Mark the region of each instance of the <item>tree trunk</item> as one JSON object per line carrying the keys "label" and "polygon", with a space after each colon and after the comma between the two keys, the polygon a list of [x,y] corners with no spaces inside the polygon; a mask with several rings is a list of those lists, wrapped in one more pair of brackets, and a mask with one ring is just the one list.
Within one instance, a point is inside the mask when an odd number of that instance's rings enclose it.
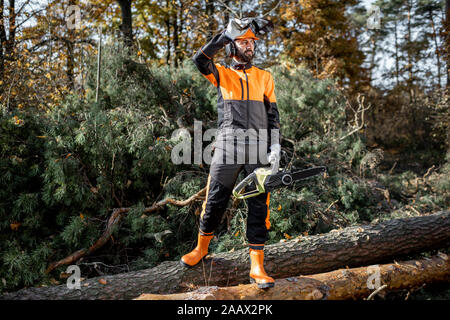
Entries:
{"label": "tree trunk", "polygon": [[447,69],[447,81],[446,86],[450,88],[450,0],[446,0],[446,4],[445,11],[446,11],[445,16],[445,24],[444,28],[445,40],[445,44],[444,42],[445,49]]}
{"label": "tree trunk", "polygon": [[131,48],[133,44],[132,22],[131,1],[133,0],[118,0],[121,9],[122,21],[120,28],[123,34],[123,37],[125,46]]}
{"label": "tree trunk", "polygon": [[167,39],[166,43],[167,43],[166,62],[167,65],[170,65],[171,49],[171,40],[170,29],[171,23],[170,19],[171,15],[170,10],[170,5],[168,0],[166,3],[166,8],[167,12],[166,13],[167,15],[165,20],[164,20],[167,30]]}
{"label": "tree trunk", "polygon": [[[4,44],[6,44],[6,39],[7,41],[5,28],[4,11],[4,0],[0,0],[0,80],[4,82],[3,76],[4,78],[4,68],[5,64],[4,60]],[[0,96],[3,90],[3,86],[4,85],[0,86]]]}
{"label": "tree trunk", "polygon": [[436,60],[437,64],[438,79],[438,83],[439,89],[442,87],[441,84],[441,66],[440,49],[438,44],[437,35],[434,23],[433,14],[431,7],[428,12],[431,25],[432,29],[433,38],[435,47]]}
{"label": "tree trunk", "polygon": [[386,291],[417,288],[424,284],[429,284],[435,282],[444,282],[450,280],[450,258],[445,254],[441,253],[431,258],[397,263],[348,269],[341,269],[330,272],[306,276],[300,276],[277,280],[275,286],[268,290],[261,290],[255,284],[251,284],[228,287],[203,287],[191,292],[165,295],[153,294],[143,294],[135,300],[334,300],[365,299],[378,289]]}
{"label": "tree trunk", "polygon": [[[1,0],[0,3],[0,79],[3,80],[5,69],[5,60],[13,60],[14,57],[13,50],[15,46],[16,24],[15,0],[10,0],[8,7],[8,29],[9,33],[7,38],[6,33],[6,20],[4,6],[4,0]],[[0,89],[0,95],[2,90]],[[0,86],[1,88],[4,86]]]}
{"label": "tree trunk", "polygon": [[66,66],[67,70],[66,72],[68,79],[68,87],[72,90],[73,90],[75,86],[74,79],[74,59],[75,61],[74,52],[74,42],[69,38],[67,42],[66,43],[67,53],[67,57]]}
{"label": "tree trunk", "polygon": [[371,60],[369,69],[370,71],[370,83],[372,83],[373,79],[373,71],[375,68],[375,59],[378,47],[377,46],[378,35],[376,30],[375,30],[371,36],[370,40],[372,47]]}
{"label": "tree trunk", "polygon": [[[350,227],[339,230],[333,230],[329,233],[298,238],[265,246],[265,269],[269,275],[275,278],[281,278],[332,271],[344,267],[355,267],[377,263],[391,262],[393,258],[450,246],[450,210],[429,215],[390,220],[376,224]],[[166,294],[187,291],[196,286],[229,286],[249,282],[249,263],[248,248],[233,252],[214,254],[195,267],[187,269],[180,266],[179,261],[167,261],[153,268],[122,274],[92,278],[82,281],[80,290],[72,290],[63,285],[45,288],[37,288],[23,289],[13,293],[3,295],[2,299],[133,299],[144,293],[162,293]],[[102,277],[107,282],[103,281],[99,282]]]}
{"label": "tree trunk", "polygon": [[180,59],[179,46],[179,30],[178,19],[178,15],[182,9],[177,6],[175,3],[175,7],[173,13],[173,34],[174,54],[174,67],[178,69],[178,64]]}
{"label": "tree trunk", "polygon": [[[412,12],[411,14],[412,6],[410,0],[406,0],[405,2],[407,5],[407,11],[408,9],[407,18],[407,35],[406,33],[407,42],[406,40],[407,46],[406,46],[408,65],[407,69],[408,71],[408,81],[407,79],[408,88],[412,87],[414,81],[413,77],[412,52],[412,33],[411,29],[412,25]],[[410,103],[412,100],[412,95],[410,95]]]}
{"label": "tree trunk", "polygon": [[8,59],[12,60],[14,55],[15,40],[16,30],[16,19],[15,4],[15,0],[10,0],[9,3],[9,35],[8,39],[6,43],[6,55]]}
{"label": "tree trunk", "polygon": [[[68,80],[68,87],[72,90],[74,90],[75,86],[74,72],[75,64],[75,42],[76,38],[75,33],[73,29],[68,27],[67,30],[67,37],[65,41],[64,40],[66,47],[67,51],[66,72]],[[69,2],[69,6],[76,5],[75,1],[71,0]]]}
{"label": "tree trunk", "polygon": [[400,85],[399,84],[399,73],[400,75],[399,66],[399,58],[398,47],[399,49],[398,41],[397,26],[397,22],[398,21],[394,20],[394,28],[395,46],[395,59],[396,77],[396,86]]}
{"label": "tree trunk", "polygon": [[[208,28],[206,36],[208,42],[214,35],[215,27],[215,25],[214,13],[215,9],[214,0],[206,0],[206,8],[205,13],[208,18]],[[224,21],[226,22],[224,23],[228,23],[228,19]]]}

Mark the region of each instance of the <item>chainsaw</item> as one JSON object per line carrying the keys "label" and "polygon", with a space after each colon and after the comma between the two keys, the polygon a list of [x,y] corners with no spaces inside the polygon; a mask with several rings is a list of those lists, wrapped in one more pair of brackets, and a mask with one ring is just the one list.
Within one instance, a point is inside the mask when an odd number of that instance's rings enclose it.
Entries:
{"label": "chainsaw", "polygon": [[[278,172],[274,171],[275,163],[270,167],[261,167],[256,169],[239,183],[233,190],[233,197],[240,199],[247,199],[282,187],[286,187],[292,185],[296,181],[304,180],[326,172],[326,167],[323,166],[315,167],[293,172],[286,171],[286,167],[282,172]],[[243,190],[252,183],[256,184],[256,189],[246,192]]]}

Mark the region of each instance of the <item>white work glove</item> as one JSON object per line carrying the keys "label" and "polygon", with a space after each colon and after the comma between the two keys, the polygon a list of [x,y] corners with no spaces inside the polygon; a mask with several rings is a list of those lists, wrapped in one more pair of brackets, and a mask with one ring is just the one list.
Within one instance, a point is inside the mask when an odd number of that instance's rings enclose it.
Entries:
{"label": "white work glove", "polygon": [[248,23],[247,19],[242,19],[242,20],[235,18],[231,19],[230,20],[224,34],[233,41],[238,37],[244,35],[248,28]]}
{"label": "white work glove", "polygon": [[279,164],[280,158],[281,148],[280,144],[275,144],[270,147],[271,152],[267,155],[267,159],[270,164],[271,164],[272,168],[272,174],[278,173],[279,169]]}

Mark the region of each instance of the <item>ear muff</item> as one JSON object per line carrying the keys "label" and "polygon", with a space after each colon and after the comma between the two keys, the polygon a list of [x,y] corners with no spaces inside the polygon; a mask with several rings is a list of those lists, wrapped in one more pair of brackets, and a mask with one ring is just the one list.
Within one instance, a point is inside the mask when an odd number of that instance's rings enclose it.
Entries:
{"label": "ear muff", "polygon": [[227,57],[231,57],[236,56],[237,52],[237,49],[235,44],[234,41],[230,41],[225,47],[225,52]]}
{"label": "ear muff", "polygon": [[[227,57],[232,57],[237,55],[237,49],[235,44],[234,41],[230,41],[229,43],[225,45],[225,53]],[[254,43],[254,52],[256,52],[257,44],[256,40]]]}

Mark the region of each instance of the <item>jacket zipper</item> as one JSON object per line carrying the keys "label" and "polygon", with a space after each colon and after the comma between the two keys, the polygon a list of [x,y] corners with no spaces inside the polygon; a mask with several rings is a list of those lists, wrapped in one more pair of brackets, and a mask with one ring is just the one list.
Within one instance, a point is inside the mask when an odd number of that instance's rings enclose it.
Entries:
{"label": "jacket zipper", "polygon": [[245,71],[245,67],[243,70],[246,79],[247,93],[247,112],[246,127],[248,130],[249,122],[249,87],[247,73]]}
{"label": "jacket zipper", "polygon": [[241,89],[242,95],[241,100],[244,100],[244,91],[242,79],[240,77],[239,81],[240,79]]}

